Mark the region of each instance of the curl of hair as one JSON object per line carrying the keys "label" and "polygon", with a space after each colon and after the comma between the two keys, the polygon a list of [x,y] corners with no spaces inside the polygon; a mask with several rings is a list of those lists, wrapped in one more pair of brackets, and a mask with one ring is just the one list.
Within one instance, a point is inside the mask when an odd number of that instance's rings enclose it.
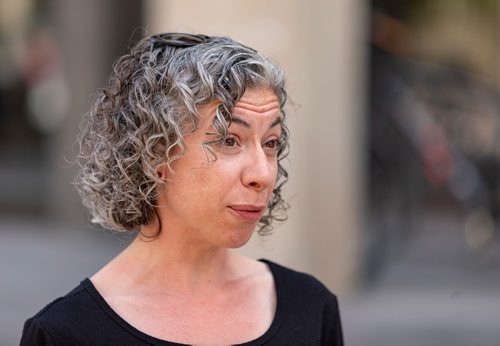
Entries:
{"label": "curl of hair", "polygon": [[[147,37],[138,42],[129,54],[122,56],[114,63],[108,86],[101,90],[95,101],[91,110],[82,120],[78,142],[80,149],[78,157],[79,171],[75,184],[83,203],[92,214],[92,221],[108,229],[119,231],[136,231],[157,216],[155,209],[158,190],[169,183],[157,178],[157,168],[162,165],[168,165],[186,153],[184,136],[196,129],[199,119],[197,108],[216,99],[222,102],[216,111],[214,141],[204,143],[204,148],[216,160],[211,144],[224,141],[231,121],[231,110],[249,87],[270,87],[279,99],[283,121],[285,117],[284,107],[287,97],[284,87],[284,77],[280,68],[268,59],[251,49],[227,37],[212,37],[206,42],[184,48],[171,46],[151,47],[151,39]],[[282,123],[282,146],[278,153],[278,165],[277,180],[265,214],[259,222],[259,235],[265,235],[271,231],[273,220],[282,221],[286,219],[287,204],[282,197],[282,188],[289,176],[282,163],[288,152],[288,128]]]}

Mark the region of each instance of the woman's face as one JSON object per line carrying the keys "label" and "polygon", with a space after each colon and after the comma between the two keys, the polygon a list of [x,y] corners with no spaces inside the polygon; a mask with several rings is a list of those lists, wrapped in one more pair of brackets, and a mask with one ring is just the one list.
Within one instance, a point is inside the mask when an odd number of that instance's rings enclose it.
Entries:
{"label": "woman's face", "polygon": [[239,247],[246,243],[264,212],[275,185],[277,174],[277,154],[280,146],[281,124],[281,117],[279,100],[273,91],[267,88],[248,89],[234,108],[228,137],[223,144],[215,144],[211,146],[217,157],[216,161],[210,160],[212,156],[203,149],[203,144],[213,140],[213,122],[216,109],[219,103],[215,102],[199,107],[200,119],[198,130],[184,137],[188,153],[172,163],[173,172],[163,168],[161,175],[169,180],[158,201],[160,206],[158,211],[162,217],[166,233],[175,230],[186,239],[227,248]]}

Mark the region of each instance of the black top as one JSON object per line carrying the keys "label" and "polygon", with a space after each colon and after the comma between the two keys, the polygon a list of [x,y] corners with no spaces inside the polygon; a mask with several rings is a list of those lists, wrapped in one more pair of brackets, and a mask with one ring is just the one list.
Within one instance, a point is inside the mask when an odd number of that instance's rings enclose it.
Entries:
{"label": "black top", "polygon": [[[95,288],[89,279],[85,279],[81,284],[65,296],[57,299],[48,305],[25,323],[21,342],[21,346],[32,345],[182,345],[153,337],[136,329],[115,313]],[[312,276],[294,271],[267,260],[260,260],[268,265],[274,278],[277,295],[277,304],[275,316],[269,329],[259,338],[240,345],[343,345],[343,340],[337,299],[325,286]]]}

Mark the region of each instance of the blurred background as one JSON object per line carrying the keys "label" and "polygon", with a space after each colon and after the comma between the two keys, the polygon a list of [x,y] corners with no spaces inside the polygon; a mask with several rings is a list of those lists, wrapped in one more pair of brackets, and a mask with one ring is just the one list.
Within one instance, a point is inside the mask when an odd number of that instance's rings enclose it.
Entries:
{"label": "blurred background", "polygon": [[340,296],[346,345],[500,345],[500,103],[500,2],[493,0],[336,0],[308,2],[297,0],[212,1],[176,0],[0,0],[0,345],[18,345],[24,320],[98,270],[128,244],[130,237],[115,235],[91,224],[71,183],[75,172],[75,141],[81,116],[89,109],[93,96],[110,74],[112,62],[144,35],[164,31],[181,31],[232,36],[277,61],[287,73],[290,98],[288,113],[293,147],[287,165],[291,177],[286,191],[292,207],[287,222],[277,227],[271,238],[254,238],[241,252],[256,257],[266,257],[296,269],[312,273]]}

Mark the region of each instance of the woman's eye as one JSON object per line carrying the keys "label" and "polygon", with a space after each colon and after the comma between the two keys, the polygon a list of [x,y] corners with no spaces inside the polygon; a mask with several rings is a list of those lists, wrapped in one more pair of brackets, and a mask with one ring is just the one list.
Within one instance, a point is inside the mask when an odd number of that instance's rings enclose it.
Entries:
{"label": "woman's eye", "polygon": [[270,140],[265,143],[265,147],[272,150],[277,150],[279,149],[281,145],[281,141],[278,139],[274,139]]}
{"label": "woman's eye", "polygon": [[223,145],[227,147],[233,147],[237,145],[237,139],[233,136],[229,136],[224,140]]}

